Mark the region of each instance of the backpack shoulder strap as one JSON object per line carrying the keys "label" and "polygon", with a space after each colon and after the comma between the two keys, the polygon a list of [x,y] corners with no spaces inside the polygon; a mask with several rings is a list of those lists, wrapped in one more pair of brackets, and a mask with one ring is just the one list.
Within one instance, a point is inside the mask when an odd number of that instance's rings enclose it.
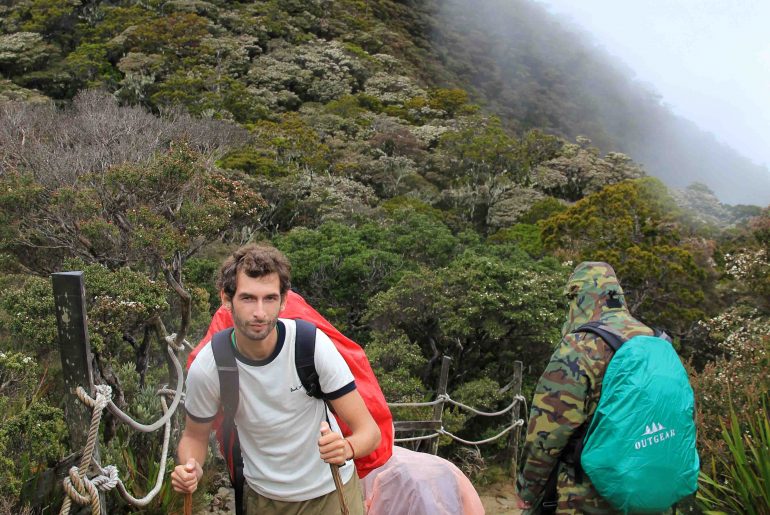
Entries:
{"label": "backpack shoulder strap", "polygon": [[654,336],[658,337],[668,342],[669,343],[673,343],[671,336],[669,336],[666,332],[662,330],[657,328],[653,328],[654,334]]}
{"label": "backpack shoulder strap", "polygon": [[614,329],[601,323],[600,321],[591,321],[577,328],[574,333],[582,332],[594,334],[602,338],[615,353],[627,340],[624,336]]}
{"label": "backpack shoulder strap", "polygon": [[295,364],[299,378],[308,395],[319,399],[323,397],[323,393],[320,386],[320,380],[315,365],[314,356],[315,346],[316,326],[310,322],[300,319],[295,319],[296,327],[295,352]]}
{"label": "backpack shoulder strap", "polygon": [[224,453],[232,485],[235,491],[236,515],[243,515],[244,482],[242,457],[237,429],[234,422],[239,403],[239,384],[238,369],[231,341],[233,329],[225,329],[214,334],[211,343],[220,383],[220,402],[224,416],[222,424],[222,439]]}
{"label": "backpack shoulder strap", "polygon": [[216,363],[220,386],[220,400],[225,418],[233,420],[238,407],[239,399],[239,387],[238,370],[232,346],[231,340],[232,328],[217,332],[213,335],[211,343],[214,357]]}

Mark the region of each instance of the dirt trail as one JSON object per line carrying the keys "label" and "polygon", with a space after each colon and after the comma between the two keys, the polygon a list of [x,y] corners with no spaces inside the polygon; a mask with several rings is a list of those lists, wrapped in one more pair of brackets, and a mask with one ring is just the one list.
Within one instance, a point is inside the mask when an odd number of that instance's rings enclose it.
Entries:
{"label": "dirt trail", "polygon": [[512,482],[498,483],[484,487],[476,487],[487,515],[510,515],[522,513],[516,507],[515,494],[515,488]]}
{"label": "dirt trail", "polygon": [[[477,488],[480,497],[485,510],[486,515],[516,515],[522,512],[515,508],[514,486],[511,481]],[[208,515],[232,515],[234,511],[232,492],[231,488],[221,487],[215,496],[207,510],[196,510],[196,513]]]}

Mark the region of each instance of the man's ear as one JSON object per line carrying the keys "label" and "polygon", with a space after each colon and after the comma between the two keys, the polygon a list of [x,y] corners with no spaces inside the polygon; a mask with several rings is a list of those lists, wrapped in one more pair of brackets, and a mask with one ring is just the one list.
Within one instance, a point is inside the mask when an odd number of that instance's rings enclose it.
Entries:
{"label": "man's ear", "polygon": [[225,290],[220,290],[219,293],[220,299],[222,304],[228,311],[232,311],[232,305],[231,298],[227,296],[227,294],[223,291]]}

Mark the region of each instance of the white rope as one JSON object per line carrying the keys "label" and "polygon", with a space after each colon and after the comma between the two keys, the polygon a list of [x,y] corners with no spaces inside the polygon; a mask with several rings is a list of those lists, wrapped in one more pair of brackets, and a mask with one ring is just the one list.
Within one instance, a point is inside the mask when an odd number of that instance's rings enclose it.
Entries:
{"label": "white rope", "polygon": [[437,397],[434,401],[426,402],[397,403],[387,403],[389,407],[428,407],[437,405],[446,402],[448,396],[442,394]]}
{"label": "white rope", "polygon": [[441,435],[438,433],[434,433],[422,436],[405,438],[395,438],[393,443],[400,443],[417,441],[424,440],[433,439],[438,437]]}
{"label": "white rope", "polygon": [[406,438],[398,438],[394,439],[394,443],[399,443],[433,439],[442,435],[447,436],[458,442],[468,445],[478,445],[491,442],[500,438],[516,427],[524,426],[524,420],[519,419],[508,426],[495,436],[483,440],[475,441],[469,441],[461,438],[442,428],[428,435]]}
{"label": "white rope", "polygon": [[146,425],[137,422],[117,407],[111,400],[108,407],[111,413],[132,428],[142,432],[153,432],[165,424],[173,415],[177,408],[182,396],[184,378],[182,368],[176,356],[169,345],[167,351],[174,365],[176,371],[177,383],[174,400],[168,411],[159,419],[152,424]]}
{"label": "white rope", "polygon": [[506,413],[514,408],[516,404],[525,400],[522,395],[517,395],[509,406],[504,409],[500,411],[494,412],[482,412],[460,402],[451,399],[447,394],[446,398],[448,403],[450,403],[469,411],[477,415],[490,417],[494,416],[498,416]]}
{"label": "white rope", "polygon": [[[171,423],[169,418],[165,423],[163,444],[162,448],[161,461],[159,467],[155,485],[151,491],[145,496],[141,498],[136,498],[128,492],[122,481],[118,480],[117,486],[121,495],[126,501],[135,506],[140,507],[146,506],[151,502],[161,489],[166,471],[166,465],[170,435]],[[170,409],[167,406],[165,398],[161,396],[161,404],[165,413]]]}
{"label": "white rope", "polygon": [[179,344],[176,343],[177,333],[172,334],[165,337],[165,342],[175,350],[178,351],[184,350],[185,345],[189,350],[194,350],[194,347],[185,339]]}
{"label": "white rope", "polygon": [[523,426],[524,422],[522,419],[518,419],[507,427],[495,436],[482,440],[476,441],[471,441],[465,440],[447,431],[442,428],[438,430],[438,433],[449,437],[457,441],[467,445],[476,445],[488,443],[498,439],[507,433],[512,429],[516,427]]}
{"label": "white rope", "polygon": [[447,394],[441,394],[434,401],[426,402],[400,403],[388,403],[388,406],[392,408],[405,407],[429,407],[444,403],[449,403],[469,411],[477,415],[490,417],[502,415],[513,409],[518,402],[525,402],[524,396],[518,395],[515,396],[511,404],[502,410],[495,412],[483,412],[453,399]]}

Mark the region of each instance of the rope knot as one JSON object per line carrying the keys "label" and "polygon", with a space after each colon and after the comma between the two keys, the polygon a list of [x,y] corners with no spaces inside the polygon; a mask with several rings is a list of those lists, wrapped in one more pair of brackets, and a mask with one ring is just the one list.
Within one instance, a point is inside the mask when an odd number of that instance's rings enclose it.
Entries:
{"label": "rope knot", "polygon": [[99,502],[97,489],[93,482],[83,475],[81,478],[79,467],[74,466],[69,469],[68,477],[64,478],[63,485],[65,490],[71,499],[81,505],[91,504],[93,506],[95,502],[97,506]]}
{"label": "rope knot", "polygon": [[83,387],[78,386],[76,390],[76,394],[80,400],[90,408],[100,411],[104,409],[108,405],[111,400],[112,394],[112,390],[110,386],[105,384],[95,385],[96,393],[96,399],[92,398]]}
{"label": "rope knot", "polygon": [[178,345],[176,341],[177,337],[177,333],[173,333],[165,337],[165,341],[167,345],[176,351],[184,350],[184,344],[187,341],[184,341]]}
{"label": "rope knot", "polygon": [[92,478],[91,481],[102,491],[108,491],[114,489],[119,480],[118,471],[115,465],[109,465],[101,469],[101,475]]}
{"label": "rope knot", "polygon": [[97,395],[96,398],[96,406],[102,409],[108,405],[111,400],[112,396],[112,389],[109,385],[101,384],[96,386]]}

